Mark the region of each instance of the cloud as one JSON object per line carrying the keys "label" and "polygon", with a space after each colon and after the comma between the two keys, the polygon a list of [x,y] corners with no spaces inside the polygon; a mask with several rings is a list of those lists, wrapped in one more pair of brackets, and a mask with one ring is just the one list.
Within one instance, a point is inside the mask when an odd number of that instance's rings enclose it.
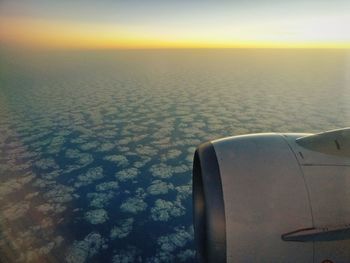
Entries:
{"label": "cloud", "polygon": [[161,156],[161,160],[164,161],[171,160],[179,157],[182,153],[180,150],[176,149],[172,149],[170,150]]}
{"label": "cloud", "polygon": [[125,145],[129,144],[132,140],[132,139],[128,137],[124,137],[123,139],[118,140],[117,144],[120,145]]}
{"label": "cloud", "polygon": [[133,164],[133,166],[137,168],[141,168],[143,167],[153,159],[150,157],[142,156],[140,161],[135,161]]}
{"label": "cloud", "polygon": [[[211,74],[204,76],[203,85],[198,85],[197,78],[182,78],[180,74],[160,75],[160,82],[153,85],[138,73],[132,76],[127,72],[111,78],[104,73],[115,73],[115,67],[98,69],[96,74],[90,75],[91,66],[75,68],[84,71],[59,83],[49,79],[44,84],[33,88],[38,96],[34,106],[37,118],[25,118],[28,104],[21,103],[25,98],[13,88],[8,91],[19,96],[12,106],[17,109],[18,114],[11,114],[6,104],[0,104],[0,172],[1,176],[0,195],[2,199],[1,218],[10,222],[7,218],[14,218],[10,230],[22,230],[15,227],[17,223],[27,220],[23,226],[30,225],[32,216],[36,219],[32,226],[36,228],[27,235],[42,237],[42,232],[38,232],[35,223],[39,224],[52,234],[52,238],[42,239],[39,244],[23,237],[31,247],[24,247],[25,252],[40,249],[50,257],[63,257],[58,252],[66,250],[68,243],[68,238],[60,250],[52,249],[51,241],[58,231],[79,222],[81,213],[85,215],[90,210],[100,209],[110,203],[106,212],[110,218],[100,225],[91,225],[83,218],[88,227],[80,229],[79,235],[87,236],[91,228],[101,228],[109,238],[111,228],[116,227],[116,234],[121,235],[128,233],[120,223],[127,217],[136,214],[134,225],[141,216],[146,224],[137,226],[137,231],[143,231],[150,244],[158,254],[150,262],[170,261],[177,262],[191,258],[192,250],[188,250],[189,242],[181,248],[167,250],[175,242],[157,243],[158,237],[171,235],[168,230],[175,222],[190,223],[190,210],[186,209],[191,197],[190,173],[195,147],[201,142],[223,136],[271,130],[302,131],[318,131],[326,127],[343,126],[349,118],[350,104],[345,100],[339,105],[343,110],[335,114],[333,103],[324,104],[319,115],[306,118],[295,109],[302,108],[307,112],[319,112],[320,101],[326,101],[333,89],[328,89],[312,101],[305,96],[305,88],[293,88],[296,79],[291,77],[291,85],[282,87],[276,78],[266,80],[273,96],[260,96],[267,86],[255,87],[253,79],[238,77],[237,85],[223,85],[232,79],[232,72],[225,72],[216,77]],[[135,240],[131,233],[121,241],[123,248],[112,252],[120,262],[130,256],[136,262],[138,257],[131,256],[126,247]],[[155,232],[148,228],[151,220],[160,220],[158,225],[167,226]],[[137,174],[130,171],[121,173],[121,181],[112,175],[123,169],[132,167],[138,170]],[[90,177],[84,173],[96,164],[102,172]],[[51,92],[55,93],[49,105],[42,98]],[[184,211],[187,215],[175,218],[172,211]],[[318,83],[310,88],[310,92],[328,76],[320,76]],[[291,102],[291,96],[281,96],[287,91],[297,95]],[[297,121],[291,123],[288,119],[290,115],[297,116]],[[155,256],[152,251],[141,251],[143,255]],[[120,199],[110,197],[120,191]],[[73,185],[87,187],[71,190]],[[244,89],[237,87],[243,83],[248,84]],[[146,248],[141,242],[137,242],[142,250]],[[68,92],[71,96],[59,98]],[[54,91],[58,84],[61,92]],[[77,194],[81,195],[79,200],[75,201]],[[306,78],[306,85],[312,83]],[[153,202],[159,198],[164,201]],[[92,122],[91,116],[97,120]],[[1,250],[6,245],[0,245]],[[166,246],[161,250],[160,245]]]}
{"label": "cloud", "polygon": [[80,169],[82,167],[84,167],[92,163],[93,161],[94,160],[92,155],[87,153],[81,153],[77,161],[75,162],[80,165]]}
{"label": "cloud", "polygon": [[99,233],[93,232],[85,236],[84,240],[78,241],[74,241],[73,245],[69,248],[66,258],[67,263],[83,263],[87,260],[91,258],[100,252],[101,249],[105,249],[106,247],[106,241]]}
{"label": "cloud", "polygon": [[46,187],[51,186],[55,184],[55,181],[53,180],[49,180],[38,178],[31,184],[35,187],[44,188],[48,188]]}
{"label": "cloud", "polygon": [[119,130],[115,127],[113,127],[113,130],[106,130],[99,133],[99,136],[102,137],[106,138],[107,139],[111,139],[115,137],[116,135],[116,131]]}
{"label": "cloud", "polygon": [[65,142],[65,140],[64,136],[56,136],[55,138],[54,136],[47,148],[47,153],[52,154],[58,154],[60,152],[62,147]]}
{"label": "cloud", "polygon": [[[191,139],[182,138],[178,143],[177,141],[177,146],[196,146],[203,142],[203,140],[198,139],[196,138],[189,138]],[[218,137],[220,137],[219,135]],[[205,139],[204,142],[205,141],[206,141]]]}
{"label": "cloud", "polygon": [[30,200],[34,198],[34,197],[39,195],[39,192],[31,192],[27,194],[26,195],[24,199],[26,200]]}
{"label": "cloud", "polygon": [[126,146],[117,146],[118,153],[119,152],[129,152],[130,150],[130,148]]}
{"label": "cloud", "polygon": [[112,240],[118,238],[124,238],[128,236],[132,230],[133,226],[134,220],[133,218],[128,218],[126,219],[125,219],[118,221],[118,225],[112,228],[110,233],[110,237]]}
{"label": "cloud", "polygon": [[14,192],[15,191],[17,191],[23,188],[25,184],[29,183],[30,182],[34,179],[34,175],[30,174],[28,174],[22,177],[12,178],[8,180],[1,183],[0,186],[0,200],[4,198],[7,195]]}
{"label": "cloud", "polygon": [[124,166],[124,167],[128,165],[129,163],[128,159],[125,156],[121,155],[108,155],[110,156],[105,156],[103,159],[110,162],[114,163],[119,166]]}
{"label": "cloud", "polygon": [[[63,170],[65,174],[73,172],[83,168],[93,163],[94,159],[92,155],[90,154],[84,153],[80,155],[80,158],[75,160],[74,164],[69,164],[65,166],[64,170]],[[73,162],[68,162],[71,163]]]}
{"label": "cloud", "polygon": [[5,207],[2,213],[3,218],[7,219],[8,220],[14,220],[24,216],[27,212],[29,210],[30,206],[29,202],[21,201],[23,202],[9,204]]}
{"label": "cloud", "polygon": [[173,167],[174,174],[175,173],[183,173],[187,172],[191,170],[191,166],[184,164],[180,164],[178,165]]}
{"label": "cloud", "polygon": [[107,221],[108,219],[109,218],[107,213],[106,210],[102,209],[97,209],[95,210],[91,210],[86,212],[85,215],[85,219],[92,224],[101,224]]}
{"label": "cloud", "polygon": [[58,169],[58,166],[53,158],[43,158],[45,159],[41,159],[35,162],[35,166],[40,169],[43,170],[54,169]]}
{"label": "cloud", "polygon": [[54,184],[51,189],[44,194],[44,196],[47,200],[51,202],[62,203],[70,202],[73,198],[72,193],[74,192],[74,188],[59,184]]}
{"label": "cloud", "polygon": [[96,148],[100,145],[99,144],[98,142],[89,142],[87,143],[86,143],[79,145],[79,148],[83,150],[84,151],[88,151]]}
{"label": "cloud", "polygon": [[181,204],[181,203],[176,201],[174,202],[166,201],[162,199],[157,199],[155,202],[155,206],[151,208],[151,218],[155,221],[167,221],[172,217],[176,217],[181,216],[185,214],[185,209]]}
{"label": "cloud", "polygon": [[51,213],[51,212],[55,214],[64,212],[66,209],[66,207],[59,203],[54,204],[50,203],[43,203],[39,205],[35,208],[40,212],[41,212],[45,214]]}
{"label": "cloud", "polygon": [[[14,241],[12,238],[12,245],[17,246],[18,252],[15,256],[17,262],[42,262],[50,254],[53,249],[60,246],[64,239],[60,236],[49,236],[44,232],[40,231],[40,240],[34,236],[39,235],[37,230],[32,231],[31,227],[29,230],[20,233],[18,237]],[[28,244],[31,246],[27,248]],[[26,249],[23,248],[26,247]]]}
{"label": "cloud", "polygon": [[151,166],[149,170],[152,174],[152,175],[156,177],[166,179],[164,178],[169,178],[173,176],[173,174],[182,173],[184,173],[190,171],[190,166],[184,164],[180,164],[176,166],[173,166],[162,163],[158,163],[160,164],[155,164]]}
{"label": "cloud", "polygon": [[79,158],[82,153],[77,149],[67,149],[65,153],[65,157],[68,158],[75,159]]}
{"label": "cloud", "polygon": [[54,170],[50,172],[41,173],[41,178],[45,180],[49,180],[47,181],[53,180],[58,177],[62,174],[62,171],[60,170]]}
{"label": "cloud", "polygon": [[191,165],[194,159],[194,152],[193,154],[189,154],[187,155],[185,160],[189,163],[191,163]]}
{"label": "cloud", "polygon": [[161,250],[167,252],[172,252],[176,250],[178,248],[184,247],[188,242],[193,240],[193,234],[191,230],[186,230],[183,226],[181,227],[176,227],[174,233],[169,234],[158,238],[157,242]]}
{"label": "cloud", "polygon": [[136,214],[145,210],[146,210],[147,206],[147,203],[145,202],[140,198],[130,197],[132,198],[128,198],[120,207],[123,212],[128,212],[134,214]]}
{"label": "cloud", "polygon": [[113,143],[102,143],[97,149],[98,152],[106,152],[111,151],[114,147],[115,149],[115,144]]}
{"label": "cloud", "polygon": [[140,199],[144,199],[147,195],[147,194],[143,188],[141,187],[140,187],[136,189],[134,194],[135,196],[136,197]]}
{"label": "cloud", "polygon": [[153,156],[158,154],[158,150],[152,147],[148,146],[140,145],[142,146],[137,147],[136,150],[137,154],[143,156]]}
{"label": "cloud", "polygon": [[137,168],[133,167],[131,168],[125,169],[120,171],[115,174],[117,175],[115,175],[117,179],[123,182],[129,180],[135,179],[140,173],[140,172]]}
{"label": "cloud", "polygon": [[173,172],[172,167],[167,165],[163,163],[159,163],[161,164],[155,164],[151,166],[149,170],[152,174],[153,176],[161,178],[168,178],[172,176],[173,174]]}
{"label": "cloud", "polygon": [[[137,135],[132,137],[132,141],[134,142],[138,142],[143,140],[149,136],[145,134],[140,134],[142,135]],[[146,129],[147,131],[147,128]]]}
{"label": "cloud", "polygon": [[80,182],[77,182],[73,185],[76,187],[84,186],[90,184],[95,181],[98,180],[102,179],[104,176],[102,167],[94,167],[96,168],[91,168],[84,174],[82,174],[78,176],[78,181]]}
{"label": "cloud", "polygon": [[32,168],[33,167],[32,162],[28,161],[26,162],[22,162],[21,160],[21,163],[10,163],[2,165],[1,164],[0,172],[5,171],[9,172],[20,173],[24,172],[24,171]]}
{"label": "cloud", "polygon": [[172,185],[171,183],[167,184],[167,183],[160,180],[154,180],[151,184],[147,189],[147,192],[152,195],[156,195],[167,194],[169,190],[174,189],[173,183]]}
{"label": "cloud", "polygon": [[119,188],[119,185],[117,181],[112,181],[108,182],[104,182],[100,184],[96,185],[96,191],[100,191],[115,190]]}
{"label": "cloud", "polygon": [[109,205],[109,201],[114,197],[114,193],[113,192],[110,192],[106,193],[89,193],[87,194],[87,198],[90,199],[90,206],[93,207],[98,208],[102,208]]}
{"label": "cloud", "polygon": [[186,185],[182,185],[175,187],[175,189],[178,193],[177,194],[177,200],[185,200],[191,196],[192,192],[192,183]]}
{"label": "cloud", "polygon": [[195,149],[197,148],[193,147],[189,147],[187,150],[188,153],[186,157],[186,161],[190,163],[191,164],[192,164],[194,157]]}
{"label": "cloud", "polygon": [[156,255],[148,259],[147,262],[151,263],[156,262],[158,263],[163,262],[180,262],[185,261],[193,257],[194,251],[188,250],[182,251],[178,253],[176,251],[180,248],[185,247],[189,242],[193,240],[193,228],[185,229],[183,226],[175,228],[173,233],[162,236],[157,239],[157,251]]}

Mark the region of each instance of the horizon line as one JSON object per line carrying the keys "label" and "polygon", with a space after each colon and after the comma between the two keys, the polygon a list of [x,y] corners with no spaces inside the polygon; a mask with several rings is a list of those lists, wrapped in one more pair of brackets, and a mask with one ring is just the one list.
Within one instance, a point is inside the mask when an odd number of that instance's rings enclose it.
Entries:
{"label": "horizon line", "polygon": [[248,50],[257,49],[274,50],[272,49],[279,50],[293,49],[296,50],[350,50],[350,44],[345,46],[311,46],[263,46],[244,46],[222,47],[184,47],[165,47],[167,46],[161,47],[98,47],[94,48],[82,47],[44,47],[40,46],[34,47],[18,46],[14,46],[2,45],[0,42],[0,49],[12,50],[21,51],[29,50],[36,51],[125,51],[160,50],[241,50],[245,49]]}

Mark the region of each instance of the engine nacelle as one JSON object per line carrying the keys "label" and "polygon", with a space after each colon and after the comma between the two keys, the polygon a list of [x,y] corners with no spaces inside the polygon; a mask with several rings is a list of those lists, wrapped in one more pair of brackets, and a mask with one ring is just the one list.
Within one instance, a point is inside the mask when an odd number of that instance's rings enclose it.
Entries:
{"label": "engine nacelle", "polygon": [[350,128],[317,134],[278,134],[274,133],[246,135],[226,138],[205,143],[198,147],[194,155],[193,180],[194,223],[198,262],[331,262],[350,262]]}

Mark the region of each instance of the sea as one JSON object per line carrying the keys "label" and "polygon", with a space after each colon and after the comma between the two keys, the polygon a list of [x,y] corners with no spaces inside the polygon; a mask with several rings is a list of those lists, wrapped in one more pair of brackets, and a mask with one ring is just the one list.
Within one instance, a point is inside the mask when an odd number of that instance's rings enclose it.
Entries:
{"label": "sea", "polygon": [[95,262],[195,262],[195,248],[192,218],[192,164],[195,148],[203,142],[227,136],[266,132],[302,132],[315,133],[350,126],[350,50],[342,49],[213,49],[137,50],[64,50],[38,51],[1,49],[0,54],[0,262],[66,262],[70,263]]}

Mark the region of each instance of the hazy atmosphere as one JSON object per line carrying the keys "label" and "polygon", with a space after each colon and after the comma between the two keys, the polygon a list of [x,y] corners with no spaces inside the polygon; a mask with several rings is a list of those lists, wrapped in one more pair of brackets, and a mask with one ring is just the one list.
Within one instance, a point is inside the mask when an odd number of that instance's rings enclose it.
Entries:
{"label": "hazy atmosphere", "polygon": [[195,148],[202,142],[226,136],[263,132],[317,132],[350,126],[350,1],[281,1],[265,0],[243,1],[136,1],[89,1],[0,0],[0,262],[65,262],[69,263],[100,262],[124,263],[133,262],[195,262],[195,253],[192,212],[192,164]]}
{"label": "hazy atmosphere", "polygon": [[139,0],[123,1],[112,1],[108,0],[98,1],[90,0],[86,1],[4,0],[0,2],[0,39],[3,44],[48,48],[122,48],[229,47],[350,47],[350,2],[346,0],[323,1],[309,0],[282,1],[268,0],[236,1],[199,1],[195,0],[185,1],[157,0],[143,1]]}
{"label": "hazy atmosphere", "polygon": [[329,51],[283,50],[166,50],[160,51],[110,51],[43,54],[33,56],[1,55],[0,92],[0,178],[1,231],[0,255],[9,261],[35,262],[39,260],[59,262],[188,262],[194,261],[194,250],[192,220],[191,175],[193,152],[198,144],[210,139],[255,132],[315,132],[336,128],[350,126],[349,52],[342,50]]}

